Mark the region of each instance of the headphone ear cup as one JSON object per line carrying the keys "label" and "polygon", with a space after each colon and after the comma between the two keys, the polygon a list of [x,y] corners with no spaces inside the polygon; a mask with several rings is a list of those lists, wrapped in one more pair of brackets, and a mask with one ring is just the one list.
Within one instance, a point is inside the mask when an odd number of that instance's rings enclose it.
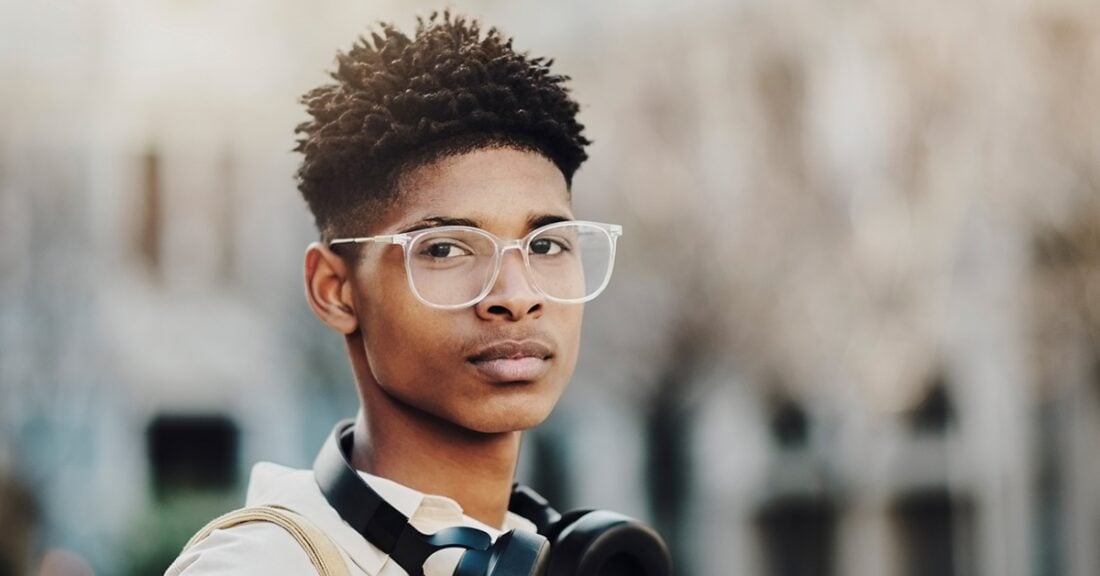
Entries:
{"label": "headphone ear cup", "polygon": [[546,529],[540,532],[544,536],[551,542],[552,549],[556,549],[556,543],[562,531],[576,522],[585,515],[593,511],[593,509],[580,509],[570,511],[561,516],[558,520],[549,525]]}
{"label": "headphone ear cup", "polygon": [[552,552],[547,576],[672,576],[671,557],[665,543],[657,533],[647,526],[627,516],[603,510],[568,513],[553,527]]}
{"label": "headphone ear cup", "polygon": [[486,576],[545,576],[550,559],[550,545],[548,540],[539,534],[518,530],[512,530],[500,536],[491,548],[492,556],[489,561]]}

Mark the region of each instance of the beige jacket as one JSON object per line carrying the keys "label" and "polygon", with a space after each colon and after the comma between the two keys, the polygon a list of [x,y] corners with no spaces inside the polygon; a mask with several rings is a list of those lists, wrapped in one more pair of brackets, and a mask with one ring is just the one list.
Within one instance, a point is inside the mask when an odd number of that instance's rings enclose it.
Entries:
{"label": "beige jacket", "polygon": [[[217,531],[178,557],[164,576],[259,576],[263,575],[314,576],[316,572],[306,554],[290,534],[274,524],[252,523]],[[406,576],[406,572],[344,522],[325,500],[314,480],[312,470],[299,470],[261,462],[253,468],[246,505],[277,504],[298,512],[329,536],[339,549],[351,573],[357,576]],[[410,523],[422,533],[433,533],[446,527],[467,526],[483,529],[495,538],[504,531],[515,529],[535,531],[534,524],[510,511],[501,530],[491,528],[463,514],[461,507],[452,499],[441,496],[426,495],[391,481],[360,472],[362,476],[379,495],[410,519]],[[433,555],[424,566],[425,576],[451,576],[463,550],[449,549]]]}

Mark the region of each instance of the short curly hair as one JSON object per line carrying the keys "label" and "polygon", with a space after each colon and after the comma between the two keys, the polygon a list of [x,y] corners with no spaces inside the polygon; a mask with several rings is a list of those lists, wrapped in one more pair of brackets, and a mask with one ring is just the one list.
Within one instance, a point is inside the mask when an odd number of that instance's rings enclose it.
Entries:
{"label": "short curly hair", "polygon": [[453,15],[449,11],[419,18],[414,37],[410,38],[385,22],[369,38],[361,37],[347,53],[337,53],[337,68],[329,74],[336,82],[315,88],[301,98],[312,118],[295,128],[300,137],[295,149],[305,156],[297,173],[298,187],[313,214],[322,238],[361,232],[380,208],[397,197],[401,174],[440,158],[484,148],[507,147],[538,152],[556,164],[568,184],[587,156],[585,149],[589,142],[576,118],[579,109],[565,85],[569,78],[549,71],[553,61],[514,51],[511,39],[503,37],[494,27],[483,34],[478,21]]}

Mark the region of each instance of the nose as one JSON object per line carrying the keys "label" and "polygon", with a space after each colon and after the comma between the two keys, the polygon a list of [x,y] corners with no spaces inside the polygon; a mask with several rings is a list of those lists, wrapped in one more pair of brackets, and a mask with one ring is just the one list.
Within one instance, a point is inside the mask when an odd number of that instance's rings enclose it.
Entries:
{"label": "nose", "polygon": [[498,320],[517,321],[530,316],[539,317],[544,309],[544,298],[531,284],[526,271],[522,255],[519,250],[506,250],[502,256],[501,267],[493,286],[488,295],[475,306],[476,313],[484,320]]}

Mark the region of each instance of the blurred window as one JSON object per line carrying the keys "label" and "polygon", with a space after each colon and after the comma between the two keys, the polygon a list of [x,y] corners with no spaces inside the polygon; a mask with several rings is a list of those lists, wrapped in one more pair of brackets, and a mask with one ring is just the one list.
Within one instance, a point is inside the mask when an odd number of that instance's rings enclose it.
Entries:
{"label": "blurred window", "polygon": [[965,576],[974,573],[969,568],[972,551],[972,517],[971,506],[965,501],[953,499],[946,489],[932,489],[904,495],[895,503],[893,514],[900,538],[902,569],[901,574],[905,576]]}
{"label": "blurred window", "polygon": [[773,412],[770,423],[770,428],[773,438],[782,449],[793,450],[806,447],[809,442],[809,417],[799,404],[791,400],[787,400],[780,403]]}
{"label": "blurred window", "polygon": [[218,169],[218,186],[216,202],[216,226],[219,242],[219,266],[218,275],[221,281],[227,284],[231,284],[236,281],[237,264],[236,228],[238,224],[238,203],[236,185],[237,163],[232,150],[227,148],[220,158]]}
{"label": "blurred window", "polygon": [[162,202],[161,159],[159,153],[151,148],[142,158],[142,173],[141,220],[138,224],[138,228],[136,240],[136,251],[148,271],[155,275],[159,274],[161,265],[160,258],[162,215]]}
{"label": "blurred window", "polygon": [[195,491],[217,491],[234,489],[237,482],[238,454],[238,428],[228,417],[220,415],[161,415],[152,420],[146,432],[148,455],[151,468],[154,491],[160,497],[180,492]]}
{"label": "blurred window", "polygon": [[763,542],[765,574],[769,576],[829,576],[834,573],[833,564],[835,541],[836,512],[831,503],[821,498],[805,497],[792,497],[777,500],[765,505],[759,514],[757,524]]}
{"label": "blurred window", "polygon": [[947,385],[943,377],[939,376],[932,384],[925,398],[909,413],[909,422],[912,429],[918,434],[937,436],[943,436],[953,423],[955,417],[953,404],[947,392]]}

